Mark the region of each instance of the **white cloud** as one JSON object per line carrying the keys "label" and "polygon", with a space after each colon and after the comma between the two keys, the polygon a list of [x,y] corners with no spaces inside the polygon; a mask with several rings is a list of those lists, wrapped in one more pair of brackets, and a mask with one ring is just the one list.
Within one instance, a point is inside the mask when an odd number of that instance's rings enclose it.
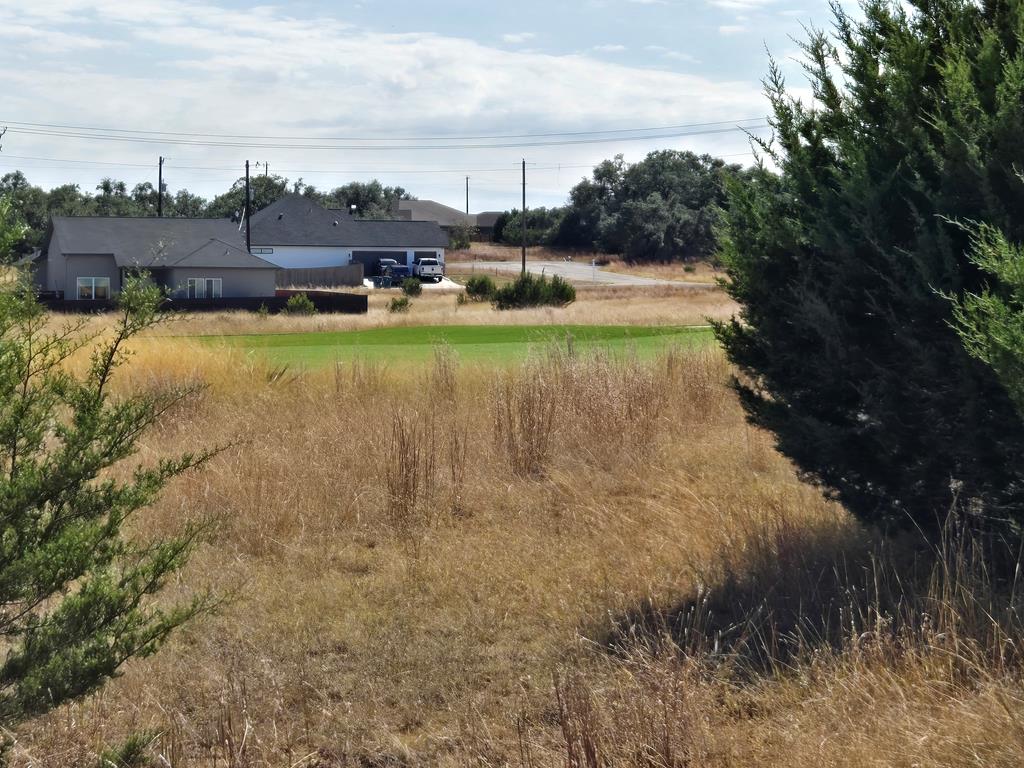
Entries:
{"label": "white cloud", "polygon": [[593,46],[592,50],[603,53],[619,53],[624,52],[627,50],[626,46],[619,44],[604,44]]}
{"label": "white cloud", "polygon": [[[32,56],[33,66],[0,68],[0,119],[202,133],[328,137],[480,135],[572,131],[732,120],[762,114],[764,106],[759,83],[719,79],[657,68],[628,66],[597,55],[625,50],[619,45],[598,46],[592,54],[555,55],[487,45],[466,38],[425,33],[384,33],[360,28],[335,18],[297,18],[292,7],[262,7],[238,11],[186,0],[59,0],[33,4],[0,0],[0,29],[21,25],[75,38],[75,44],[51,46],[48,57]],[[621,150],[634,157],[657,146],[688,146],[701,151],[741,152],[746,141],[739,135],[654,140],[632,144],[467,150],[339,151],[217,148],[202,146],[102,143],[12,133],[5,138],[4,153],[139,163],[165,153],[173,158],[167,171],[172,182],[208,192],[222,189],[238,174],[234,171],[189,171],[174,165],[239,168],[246,158],[265,161],[295,179],[306,168],[307,181],[323,186],[344,181],[325,172],[331,169],[359,169],[385,177],[384,169],[510,167],[526,153],[532,161],[554,165],[593,162]],[[4,33],[5,53],[19,55],[42,39]],[[582,173],[552,170],[562,189]],[[118,56],[89,58],[90,47],[99,51],[117,44]],[[687,54],[666,49],[658,54],[666,59],[687,60]],[[418,177],[391,178],[409,188]],[[507,177],[494,173],[497,189]],[[488,175],[474,173],[482,186]]]}
{"label": "white cloud", "polygon": [[718,30],[721,35],[728,36],[736,35],[745,32],[747,28],[745,26],[738,24],[733,24],[731,25],[723,25],[719,26]]}
{"label": "white cloud", "polygon": [[728,10],[739,11],[750,11],[761,10],[774,3],[777,0],[708,0],[709,4],[713,6]]}
{"label": "white cloud", "polygon": [[536,35],[531,32],[522,32],[520,33],[513,33],[505,34],[501,37],[503,41],[510,44],[521,44],[529,41],[535,39]]}

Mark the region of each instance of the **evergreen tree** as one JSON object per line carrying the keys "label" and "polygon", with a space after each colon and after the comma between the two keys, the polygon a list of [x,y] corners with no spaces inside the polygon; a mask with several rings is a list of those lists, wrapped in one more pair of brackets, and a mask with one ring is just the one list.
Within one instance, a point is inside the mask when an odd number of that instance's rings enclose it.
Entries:
{"label": "evergreen tree", "polygon": [[748,185],[731,184],[723,253],[729,276],[728,291],[741,304],[740,318],[717,326],[717,336],[742,373],[737,386],[750,420],[775,432],[779,448],[802,472],[864,520],[913,524],[932,531],[957,497],[983,520],[1024,520],[1024,425],[993,372],[967,352],[952,326],[952,308],[945,296],[979,291],[983,276],[967,257],[969,238],[951,219],[985,221],[1018,241],[1024,240],[1024,185],[1012,167],[1024,154],[1024,5],[1014,0],[915,0],[910,10],[887,0],[865,0],[860,21],[835,6],[835,36],[813,31],[804,48],[815,102],[811,107],[791,98],[774,62],[765,86],[773,110],[774,141],[760,143],[781,171],[781,177],[761,169]]}
{"label": "evergreen tree", "polygon": [[955,297],[955,325],[969,352],[992,367],[1003,382],[1020,413],[1024,415],[1024,248],[1010,243],[1002,232],[989,225],[980,225],[971,229],[973,236],[972,261],[992,278],[992,285],[987,285],[978,293],[968,293],[961,297]]}
{"label": "evergreen tree", "polygon": [[200,528],[187,525],[177,537],[161,540],[137,538],[125,530],[133,515],[152,502],[169,479],[202,462],[208,454],[188,454],[129,472],[108,472],[134,455],[141,435],[183,394],[111,396],[110,380],[126,357],[125,342],[159,320],[160,290],[138,278],[127,278],[112,339],[95,347],[87,373],[74,376],[65,363],[89,342],[80,325],[54,331],[44,310],[36,303],[27,280],[0,292],[0,606],[0,626],[5,652],[0,667],[0,725],[8,727],[96,689],[129,658],[154,652],[174,628],[210,605],[206,596],[178,605],[154,603],[153,596],[186,561]]}

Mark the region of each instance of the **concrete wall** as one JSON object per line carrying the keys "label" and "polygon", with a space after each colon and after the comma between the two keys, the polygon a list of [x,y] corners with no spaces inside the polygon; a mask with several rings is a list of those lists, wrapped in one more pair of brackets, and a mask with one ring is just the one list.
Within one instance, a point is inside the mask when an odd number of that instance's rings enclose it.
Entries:
{"label": "concrete wall", "polygon": [[275,275],[277,270],[272,269],[216,268],[177,268],[169,270],[167,285],[173,298],[185,298],[187,294],[187,279],[192,278],[222,278],[222,298],[271,297],[275,295],[276,287]]}
{"label": "concrete wall", "polygon": [[[110,279],[111,294],[117,294],[121,289],[120,271],[111,255],[68,255],[62,260],[64,265],[63,275],[57,276],[49,274],[50,284],[60,283],[59,287],[50,288],[53,290],[64,291],[65,298],[77,300],[77,277],[106,277]],[[54,265],[51,261],[49,272],[53,271]],[[53,279],[59,277],[58,282]]]}

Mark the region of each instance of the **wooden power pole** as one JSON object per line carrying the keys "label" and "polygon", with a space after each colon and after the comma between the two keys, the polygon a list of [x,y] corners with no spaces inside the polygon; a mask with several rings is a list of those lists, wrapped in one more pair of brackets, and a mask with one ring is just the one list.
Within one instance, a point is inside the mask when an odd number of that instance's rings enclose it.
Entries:
{"label": "wooden power pole", "polygon": [[161,155],[159,158],[158,171],[158,186],[157,190],[158,194],[157,207],[157,211],[158,217],[162,217],[163,186],[162,177],[162,168],[164,163],[164,159]]}
{"label": "wooden power pole", "polygon": [[246,233],[246,240],[247,250],[251,250],[251,239],[250,216],[251,203],[250,180],[250,174],[249,161],[247,160],[245,164],[245,202],[244,209]]}
{"label": "wooden power pole", "polygon": [[521,212],[522,222],[522,274],[525,275],[527,270],[526,261],[527,239],[526,206],[526,162],[523,158],[522,165],[522,208]]}

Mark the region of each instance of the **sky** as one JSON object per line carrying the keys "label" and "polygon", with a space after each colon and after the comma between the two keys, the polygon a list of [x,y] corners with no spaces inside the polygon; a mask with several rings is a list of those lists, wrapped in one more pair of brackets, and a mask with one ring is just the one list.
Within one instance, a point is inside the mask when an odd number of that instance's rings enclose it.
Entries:
{"label": "sky", "polygon": [[157,157],[165,156],[164,177],[170,192],[183,187],[209,198],[227,189],[250,160],[255,174],[268,170],[325,190],[355,180],[400,185],[418,197],[464,208],[467,175],[472,211],[508,209],[520,205],[520,163],[526,159],[528,206],[559,205],[594,164],[620,153],[633,163],[655,149],[686,149],[749,164],[749,140],[737,125],[759,132],[768,108],[760,87],[771,51],[798,90],[805,86],[796,60],[805,25],[827,27],[831,20],[826,0],[519,0],[513,3],[393,0],[334,2],[315,0],[256,6],[227,0],[0,0],[0,126],[9,128],[0,142],[0,174],[20,168],[31,182],[47,188],[71,181],[90,191],[104,176],[156,184]]}

